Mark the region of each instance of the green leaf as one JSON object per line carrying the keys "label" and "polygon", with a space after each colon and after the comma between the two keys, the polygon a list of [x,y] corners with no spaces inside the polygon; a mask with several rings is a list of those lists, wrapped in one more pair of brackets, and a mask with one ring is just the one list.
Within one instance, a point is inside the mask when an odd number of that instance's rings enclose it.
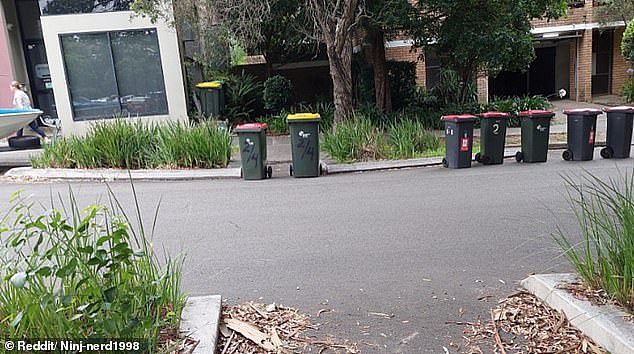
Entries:
{"label": "green leaf", "polygon": [[110,303],[114,301],[117,295],[117,289],[116,287],[112,287],[108,289],[104,292],[104,293],[106,301]]}
{"label": "green leaf", "polygon": [[19,325],[23,318],[24,314],[21,310],[12,321],[10,325],[11,325],[11,327],[15,328]]}

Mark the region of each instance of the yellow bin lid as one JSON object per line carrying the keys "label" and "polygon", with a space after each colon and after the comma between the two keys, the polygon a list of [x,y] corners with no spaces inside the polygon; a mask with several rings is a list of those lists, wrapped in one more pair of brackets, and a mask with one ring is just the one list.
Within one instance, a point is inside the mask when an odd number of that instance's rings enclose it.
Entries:
{"label": "yellow bin lid", "polygon": [[298,113],[296,114],[290,114],[287,116],[287,120],[318,120],[321,118],[319,113]]}
{"label": "yellow bin lid", "polygon": [[196,87],[199,88],[212,88],[217,89],[222,87],[222,82],[218,81],[213,81],[209,82],[203,82],[196,84]]}

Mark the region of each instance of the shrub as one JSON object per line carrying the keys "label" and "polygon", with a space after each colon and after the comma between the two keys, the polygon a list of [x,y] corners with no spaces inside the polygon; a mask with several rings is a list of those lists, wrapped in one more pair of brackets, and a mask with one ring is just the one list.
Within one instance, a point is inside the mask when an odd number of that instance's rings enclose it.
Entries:
{"label": "shrub", "polygon": [[275,112],[278,112],[286,107],[290,103],[293,93],[293,87],[291,81],[279,75],[277,75],[265,80],[263,95],[265,109]]}
{"label": "shrub", "polygon": [[634,21],[630,21],[623,35],[621,46],[621,51],[625,59],[634,65]]}
{"label": "shrub", "polygon": [[231,125],[244,121],[249,121],[255,116],[260,114],[262,97],[262,85],[252,76],[243,72],[239,75],[230,75],[225,84],[226,103],[225,112],[225,116]]}
{"label": "shrub", "polygon": [[453,70],[446,69],[441,71],[439,82],[434,87],[431,92],[437,97],[445,108],[456,107],[462,107],[469,104],[473,104],[477,102],[477,87],[474,81],[466,82],[462,82],[459,77],[458,73]]}
{"label": "shrub", "polygon": [[268,124],[268,132],[273,135],[284,135],[289,134],[289,129],[287,119],[288,114],[284,112],[280,113],[282,114],[276,115],[269,115],[261,117],[257,119],[258,122]]}
{"label": "shrub", "polygon": [[388,128],[388,132],[391,151],[391,157],[397,159],[404,159],[427,156],[431,153],[436,152],[442,148],[442,144],[441,139],[434,134],[434,132],[426,128],[422,123],[408,119],[404,119],[394,123],[390,124]]}
{"label": "shrub", "polygon": [[334,114],[335,110],[334,103],[330,101],[325,101],[323,100],[313,104],[301,104],[291,109],[291,113],[319,113],[321,117],[320,124],[320,130],[323,132],[329,131],[334,123]]}
{"label": "shrub", "polygon": [[387,61],[388,74],[388,78],[390,85],[390,90],[393,110],[399,110],[407,106],[410,102],[416,90],[416,62],[394,61]]}
{"label": "shrub", "polygon": [[634,103],[634,78],[630,77],[631,78],[627,79],[624,85],[623,90],[623,96],[626,102],[633,103]]}
{"label": "shrub", "polygon": [[334,159],[339,162],[343,162],[364,161],[374,159],[382,159],[388,156],[389,150],[385,136],[382,131],[378,129],[367,119],[361,116],[356,116],[355,118],[336,124],[328,131],[324,134],[322,147]]}
{"label": "shrub", "polygon": [[69,201],[58,208],[52,202],[52,210],[40,211],[33,207],[34,203],[18,194],[13,195],[11,209],[1,222],[0,233],[0,336],[4,338],[26,339],[43,338],[111,338],[148,340],[149,352],[157,352],[160,332],[177,332],[185,299],[180,289],[182,259],[159,260],[152,248],[143,227],[133,227],[114,195],[110,194],[111,206],[96,205],[80,210],[71,192]]}
{"label": "shrub", "polygon": [[542,96],[537,95],[533,96],[516,97],[505,99],[497,99],[491,102],[489,105],[485,106],[483,110],[504,112],[511,114],[509,121],[509,126],[513,127],[517,127],[521,125],[521,121],[519,116],[519,112],[529,110],[545,110],[551,108],[552,106],[548,99]]}
{"label": "shrub", "polygon": [[565,178],[569,193],[570,204],[576,215],[581,233],[581,239],[568,235],[560,228],[555,238],[569,260],[585,283],[595,289],[603,289],[621,304],[634,311],[634,175],[625,174],[615,179],[604,180],[588,173],[578,182],[569,177]]}
{"label": "shrub", "polygon": [[113,121],[97,123],[93,125],[85,136],[61,139],[50,145],[45,146],[42,155],[32,159],[32,166],[38,168],[114,168],[133,169],[156,168],[207,168],[224,167],[230,162],[231,148],[231,135],[226,129],[220,129],[215,121],[203,121],[197,124],[185,123],[174,123],[161,125],[147,124],[139,120],[135,121],[117,119]]}

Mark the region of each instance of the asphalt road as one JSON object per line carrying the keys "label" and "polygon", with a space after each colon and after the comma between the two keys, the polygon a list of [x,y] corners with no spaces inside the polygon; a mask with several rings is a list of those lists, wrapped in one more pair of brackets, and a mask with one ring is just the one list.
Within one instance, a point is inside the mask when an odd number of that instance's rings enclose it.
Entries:
{"label": "asphalt road", "polygon": [[[444,353],[443,346],[450,348],[450,342],[461,343],[462,327],[445,322],[486,317],[496,300],[514,291],[521,279],[532,273],[570,271],[550,236],[558,225],[575,232],[575,221],[567,203],[562,175],[580,176],[584,169],[600,176],[615,176],[632,168],[632,160],[614,161],[598,160],[582,163],[561,161],[560,152],[553,152],[547,164],[518,164],[508,159],[505,165],[452,170],[435,167],[396,171],[331,176],[315,179],[276,178],[268,181],[245,182],[236,180],[158,183],[136,183],[142,211],[150,225],[156,205],[161,201],[160,216],[153,242],[156,248],[163,248],[173,255],[183,252],[187,255],[184,278],[184,287],[192,295],[219,293],[233,302],[251,300],[292,306],[314,315],[321,309],[334,309],[314,320],[322,324],[321,332],[360,343],[362,353]],[[38,200],[49,202],[51,194],[67,193],[68,184],[19,184],[4,182],[0,185],[0,205],[6,208],[10,193],[22,188]],[[76,183],[72,187],[80,202],[84,204],[105,198],[106,188],[102,183]],[[124,205],[133,206],[129,183],[113,183],[112,187]],[[370,313],[394,314],[390,319]]]}

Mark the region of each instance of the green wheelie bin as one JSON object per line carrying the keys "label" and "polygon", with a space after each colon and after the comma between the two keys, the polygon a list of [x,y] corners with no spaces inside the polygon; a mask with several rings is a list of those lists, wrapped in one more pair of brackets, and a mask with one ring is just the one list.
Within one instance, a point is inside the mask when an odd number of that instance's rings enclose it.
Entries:
{"label": "green wheelie bin", "polygon": [[606,147],[601,150],[601,156],[606,159],[615,158],[630,158],[631,150],[634,116],[634,107],[626,106],[621,106],[619,107],[607,107],[603,109],[607,114],[607,138]]}
{"label": "green wheelie bin", "polygon": [[501,112],[489,112],[480,114],[481,131],[480,138],[480,152],[475,155],[475,159],[476,161],[485,165],[489,165],[502,164],[504,160],[505,143],[506,135],[506,131],[509,114]]}
{"label": "green wheelie bin", "polygon": [[521,151],[517,152],[516,157],[517,162],[535,163],[547,161],[550,130],[550,122],[555,115],[552,111],[538,110],[521,111],[519,114],[521,121]]}
{"label": "green wheelie bin", "polygon": [[225,106],[225,97],[223,87],[223,83],[220,81],[213,81],[209,82],[204,82],[196,84],[196,92],[200,100],[202,113],[207,117],[212,117],[216,118],[221,117],[224,112]]}
{"label": "green wheelie bin", "polygon": [[267,153],[266,130],[269,127],[265,124],[259,123],[249,123],[236,126],[235,130],[239,139],[241,162],[241,176],[246,180],[260,180],[272,177],[272,167],[267,166]]}
{"label": "green wheelie bin", "polygon": [[304,113],[288,115],[287,120],[289,125],[292,153],[292,163],[289,169],[290,175],[298,178],[305,177],[319,177],[322,173],[322,168],[320,162],[319,135],[319,123],[321,119],[320,114]]}

